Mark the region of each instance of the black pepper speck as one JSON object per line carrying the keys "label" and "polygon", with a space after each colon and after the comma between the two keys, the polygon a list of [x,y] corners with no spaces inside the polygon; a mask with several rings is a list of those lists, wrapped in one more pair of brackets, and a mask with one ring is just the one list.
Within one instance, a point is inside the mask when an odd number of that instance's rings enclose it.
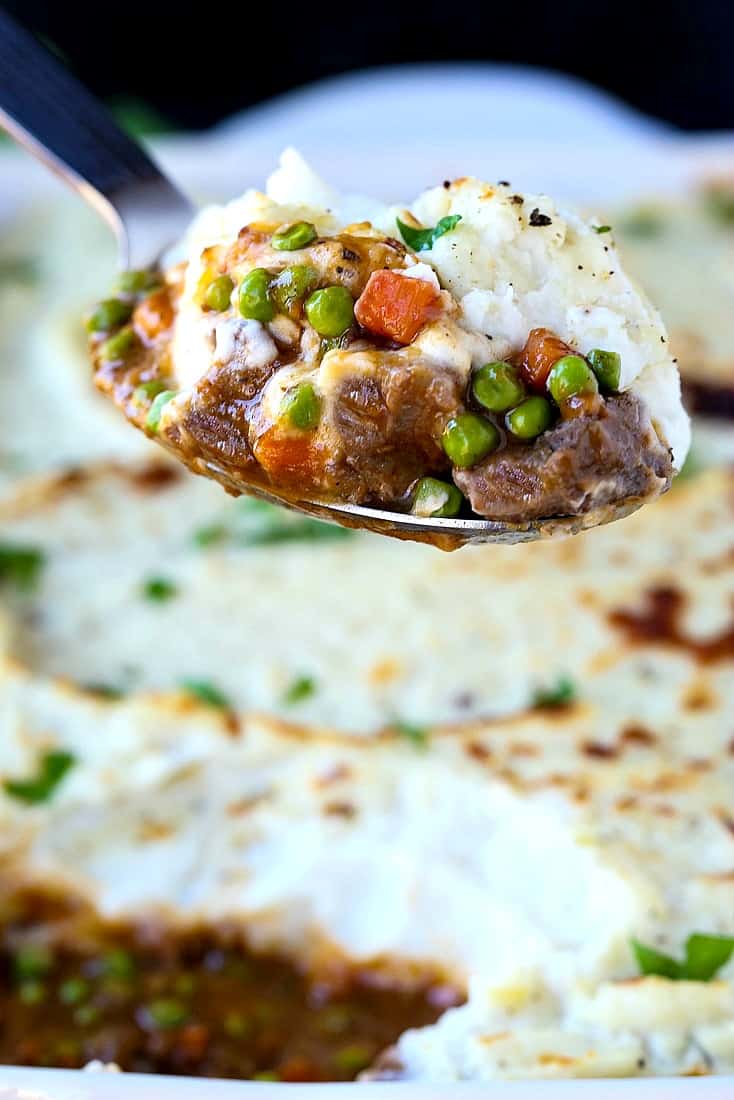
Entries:
{"label": "black pepper speck", "polygon": [[529,219],[529,225],[533,227],[544,227],[552,224],[552,219],[547,215],[540,213],[539,208],[535,207],[531,213]]}

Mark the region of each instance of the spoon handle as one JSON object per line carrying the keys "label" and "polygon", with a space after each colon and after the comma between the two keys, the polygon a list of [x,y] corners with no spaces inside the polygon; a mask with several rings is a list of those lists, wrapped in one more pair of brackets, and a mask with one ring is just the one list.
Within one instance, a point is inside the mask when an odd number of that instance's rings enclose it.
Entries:
{"label": "spoon handle", "polygon": [[162,250],[180,235],[193,214],[190,202],[170,183],[141,147],[120,129],[109,112],[71,74],[55,56],[0,8],[0,127],[65,180],[103,215],[117,233],[123,266],[144,268],[157,260]]}

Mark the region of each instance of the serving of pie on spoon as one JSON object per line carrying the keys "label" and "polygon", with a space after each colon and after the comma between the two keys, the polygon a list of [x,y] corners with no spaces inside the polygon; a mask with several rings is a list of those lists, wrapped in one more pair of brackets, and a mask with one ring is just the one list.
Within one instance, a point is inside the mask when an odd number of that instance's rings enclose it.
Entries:
{"label": "serving of pie on spoon", "polygon": [[[120,237],[124,270],[112,295],[101,301],[86,320],[95,382],[135,425],[196,472],[219,481],[231,493],[252,493],[343,524],[452,548],[468,542],[511,542],[573,532],[621,517],[667,489],[687,452],[690,427],[680,399],[679,379],[660,317],[623,272],[610,228],[561,208],[548,197],[470,178],[443,182],[407,205],[389,207],[372,200],[341,196],[317,177],[295,151],[287,150],[265,193],[253,190],[227,205],[206,208],[191,222],[187,201],[60,64],[1,13],[0,123],[62,175],[111,220]],[[162,251],[189,224],[182,240],[161,259]]]}
{"label": "serving of pie on spoon", "polygon": [[214,477],[232,492],[254,491],[317,511],[321,505],[358,507],[339,514],[345,521],[368,523],[371,515],[418,520],[489,521],[494,536],[518,540],[549,531],[575,530],[614,518],[666,490],[687,449],[687,420],[680,404],[678,377],[660,318],[624,274],[608,228],[559,209],[549,198],[518,193],[507,183],[490,185],[471,178],[445,182],[406,207],[390,208],[333,194],[294,151],[287,151],[265,194],[253,191],[224,207],[205,209],[191,228],[177,261],[162,271],[125,274],[115,297],[102,302],[88,320],[96,381],[135,425],[155,438],[196,472]]}

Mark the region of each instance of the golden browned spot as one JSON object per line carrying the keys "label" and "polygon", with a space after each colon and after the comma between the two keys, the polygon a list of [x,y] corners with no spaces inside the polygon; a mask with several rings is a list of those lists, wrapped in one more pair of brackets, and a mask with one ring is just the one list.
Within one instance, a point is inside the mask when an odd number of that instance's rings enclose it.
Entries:
{"label": "golden browned spot", "polygon": [[582,753],[590,758],[604,760],[611,760],[616,758],[620,752],[619,748],[615,745],[592,740],[583,741],[580,747]]}
{"label": "golden browned spot", "polygon": [[696,679],[685,687],[682,695],[681,704],[688,711],[698,712],[712,709],[717,705],[718,699],[710,684],[705,680]]}
{"label": "golden browned spot", "polygon": [[480,762],[486,762],[492,758],[493,754],[490,748],[483,743],[478,741],[470,741],[464,744],[464,751],[471,758]]}
{"label": "golden browned spot", "polygon": [[318,776],[313,781],[313,785],[318,789],[324,788],[338,782],[344,781],[350,778],[352,773],[350,767],[344,763],[339,763],[334,765],[326,771]]}
{"label": "golden browned spot", "polygon": [[685,608],[685,594],[673,585],[662,585],[648,590],[645,597],[645,605],[642,610],[616,609],[609,614],[610,623],[625,634],[627,641],[633,645],[644,645],[657,644],[689,653],[702,663],[707,664],[734,658],[734,623],[717,636],[704,640],[692,638],[684,633],[679,621]]}
{"label": "golden browned spot", "polygon": [[386,658],[377,662],[369,669],[368,676],[369,682],[376,686],[386,684],[399,677],[403,671],[403,665],[397,658]]}
{"label": "golden browned spot", "polygon": [[169,823],[147,819],[142,821],[138,829],[138,840],[143,843],[148,842],[153,842],[166,839],[175,834],[175,828]]}
{"label": "golden browned spot", "polygon": [[633,723],[624,727],[620,735],[620,740],[625,744],[648,747],[653,746],[657,740],[656,735],[651,732],[641,724]]}
{"label": "golden browned spot", "polygon": [[347,819],[351,819],[355,817],[357,813],[357,809],[351,802],[345,801],[330,801],[324,805],[324,813],[330,816],[335,816]]}
{"label": "golden browned spot", "polygon": [[567,1067],[572,1065],[579,1060],[561,1053],[541,1053],[538,1057],[538,1064],[545,1066]]}
{"label": "golden browned spot", "polygon": [[511,1037],[511,1033],[507,1031],[501,1031],[503,1032],[492,1033],[488,1035],[481,1035],[479,1041],[484,1045],[488,1046],[505,1040]]}
{"label": "golden browned spot", "polygon": [[539,745],[528,742],[519,741],[512,743],[508,746],[508,751],[509,755],[529,758],[540,756],[542,751]]}
{"label": "golden browned spot", "polygon": [[181,482],[184,476],[180,468],[169,463],[157,461],[151,461],[141,468],[130,472],[129,478],[133,487],[143,492],[157,492],[171,487]]}
{"label": "golden browned spot", "polygon": [[244,796],[229,803],[226,807],[226,812],[228,816],[233,817],[243,816],[250,812],[268,798],[271,792],[265,791],[249,796]]}
{"label": "golden browned spot", "polygon": [[734,837],[734,816],[726,810],[719,808],[716,812],[716,816],[724,828]]}

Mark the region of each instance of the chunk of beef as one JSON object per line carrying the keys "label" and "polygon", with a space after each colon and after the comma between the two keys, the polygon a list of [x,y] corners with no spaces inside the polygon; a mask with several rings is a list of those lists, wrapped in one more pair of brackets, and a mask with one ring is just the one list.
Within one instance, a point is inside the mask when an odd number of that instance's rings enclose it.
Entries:
{"label": "chunk of beef", "polygon": [[454,471],[454,481],[469,499],[474,511],[487,518],[515,522],[547,517],[576,515],[619,502],[657,495],[669,487],[672,475],[671,453],[656,435],[645,406],[632,393],[607,399],[600,416],[585,416],[560,422],[529,445],[512,445],[494,453],[473,468]]}

